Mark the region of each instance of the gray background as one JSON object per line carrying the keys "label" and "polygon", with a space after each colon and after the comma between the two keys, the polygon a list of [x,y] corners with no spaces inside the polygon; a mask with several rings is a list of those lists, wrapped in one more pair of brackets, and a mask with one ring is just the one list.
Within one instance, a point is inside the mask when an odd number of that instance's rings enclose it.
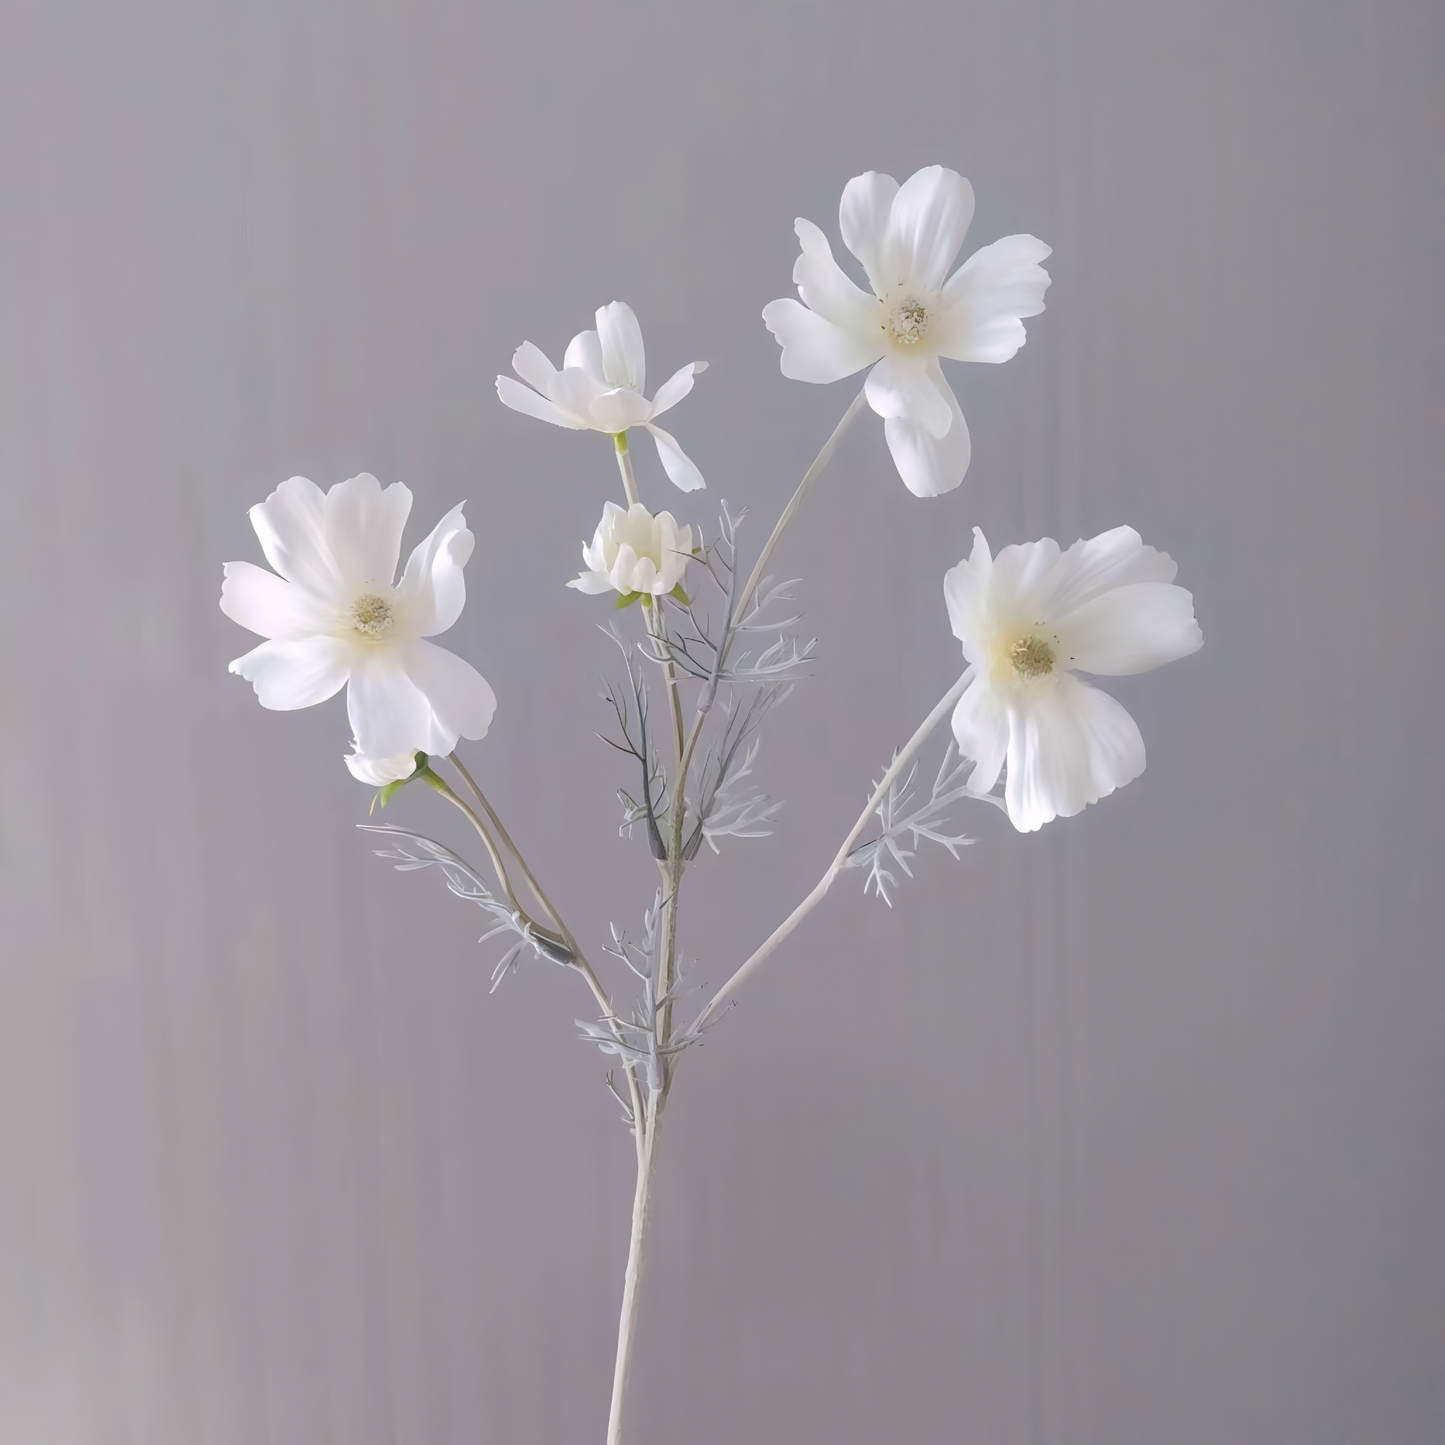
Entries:
{"label": "gray background", "polygon": [[[969,248],[1026,229],[1055,246],[1048,309],[1007,367],[952,367],[975,442],[965,487],[938,502],[907,496],[867,415],[779,554],[802,578],[824,665],[768,730],[762,776],[790,801],[774,839],[728,847],[693,873],[684,943],[715,983],[816,878],[876,772],[958,669],[939,584],[979,522],[997,543],[1132,524],[1179,560],[1208,639],[1198,657],[1115,688],[1142,723],[1151,762],[1142,779],[1082,816],[1020,838],[986,810],[963,862],[930,854],[892,913],[845,880],[684,1073],[669,1108],[632,1431],[636,1441],[964,1441],[1003,1445],[1434,1445],[1445,1437],[1445,968],[1441,968],[1441,81],[1445,13],[1430,3],[1195,3],[379,4],[4,1],[0,18],[0,602],[3,606],[0,964],[0,1440],[6,1445],[447,1445],[601,1439],[631,1188],[631,1154],[595,1054],[571,1039],[587,998],[574,978],[533,966],[490,999],[476,918],[430,878],[392,874],[352,829],[369,797],[343,770],[344,705],[270,715],[224,665],[252,643],[216,609],[223,560],[260,557],[244,511],[286,476],[405,478],[418,497],[409,545],[463,496],[478,539],[463,622],[446,639],[487,674],[502,701],[491,736],[467,754],[581,935],[637,921],[656,878],[642,848],[615,837],[619,764],[594,740],[605,606],[562,589],[616,479],[605,439],[542,427],[500,407],[491,382],[524,337],[556,356],[597,305],[621,296],[641,315],[653,382],[695,356],[713,365],[673,420],[710,490],[683,500],[642,445],[643,494],[711,528],[718,496],[753,509],[752,550],[853,391],[784,382],[758,310],[789,290],[795,214],[830,231],[849,176],[943,161],[972,177],[979,201]],[[425,794],[387,814],[459,837]]]}

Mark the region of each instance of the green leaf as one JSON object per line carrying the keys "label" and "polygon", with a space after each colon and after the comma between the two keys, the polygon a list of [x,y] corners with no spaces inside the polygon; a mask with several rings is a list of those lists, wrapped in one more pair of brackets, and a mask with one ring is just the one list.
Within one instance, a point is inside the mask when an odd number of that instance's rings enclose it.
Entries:
{"label": "green leaf", "polygon": [[645,593],[633,591],[620,594],[615,604],[616,610],[622,610],[645,597]]}
{"label": "green leaf", "polygon": [[670,596],[684,605],[690,605],[690,600],[683,588],[680,582],[672,589]]}

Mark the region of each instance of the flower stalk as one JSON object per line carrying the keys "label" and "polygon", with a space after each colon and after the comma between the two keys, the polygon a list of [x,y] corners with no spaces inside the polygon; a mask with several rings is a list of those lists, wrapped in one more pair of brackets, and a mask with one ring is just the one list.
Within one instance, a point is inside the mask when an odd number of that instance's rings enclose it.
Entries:
{"label": "flower stalk", "polygon": [[973,678],[973,668],[968,668],[938,702],[901,751],[897,753],[818,884],[721,987],[699,1016],[695,1028],[704,1029],[724,1004],[734,997],[743,984],[791,934],[828,892],[837,876],[847,864],[854,845],[890,788],[938,725],[952,710]]}

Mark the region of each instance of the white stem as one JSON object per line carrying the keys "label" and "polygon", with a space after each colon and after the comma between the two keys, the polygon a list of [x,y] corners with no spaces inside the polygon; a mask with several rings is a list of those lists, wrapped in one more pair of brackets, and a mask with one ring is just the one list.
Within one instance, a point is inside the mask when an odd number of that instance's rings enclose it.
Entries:
{"label": "white stem", "polygon": [[650,1220],[652,1193],[656,1170],[660,1096],[652,1093],[645,1118],[638,1118],[638,1171],[633,1208],[628,1261],[626,1265],[612,1397],[606,1445],[620,1445],[640,1304],[639,1288],[644,1259],[644,1245]]}
{"label": "white stem", "polygon": [[614,435],[616,455],[623,482],[625,495],[629,506],[637,503],[639,498],[625,432]]}
{"label": "white stem", "polygon": [[973,677],[975,671],[970,666],[943,696],[906,745],[895,757],[821,880],[784,921],[738,969],[700,1014],[694,1028],[700,1029],[789,935],[826,894],[837,875],[845,866],[854,844],[890,787],[938,724],[950,713]]}
{"label": "white stem", "polygon": [[828,464],[840,440],[865,403],[865,390],[860,390],[809,468],[780,517],[761,553],[739,599],[731,623],[735,628],[746,614],[748,606],[761,579],[765,568],[782,533],[799,508],[806,492]]}

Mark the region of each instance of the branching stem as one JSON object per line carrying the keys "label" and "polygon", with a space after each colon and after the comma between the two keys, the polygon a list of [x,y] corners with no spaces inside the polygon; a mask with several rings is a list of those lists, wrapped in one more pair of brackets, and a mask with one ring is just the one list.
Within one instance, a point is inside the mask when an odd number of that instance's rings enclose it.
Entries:
{"label": "branching stem", "polygon": [[[732,595],[737,584],[734,576],[724,634],[712,673],[701,689],[691,730],[684,732],[676,672],[659,601],[643,603],[648,632],[666,678],[677,755],[668,818],[670,836],[665,859],[658,860],[664,887],[664,912],[654,964],[653,998],[665,998],[672,988],[676,972],[676,941],[679,894],[684,869],[683,848],[687,779],[729,649],[783,531],[799,509],[804,495],[826,467],[843,435],[865,402],[861,390],[811,465],[776,524],[740,597]],[[620,1445],[639,1310],[639,1286],[655,1176],[658,1126],[674,1069],[666,1051],[672,1035],[672,1006],[670,1002],[655,1011],[653,1025],[658,1056],[664,1060],[660,1087],[649,1092],[645,1111],[638,1103],[637,1082],[631,1069],[638,1168],[607,1439],[609,1445]],[[876,799],[856,826],[819,888],[739,971],[703,1013],[702,1023],[822,897],[870,815]],[[628,505],[640,500],[624,432],[613,438]],[[958,693],[960,687],[941,703],[880,785],[885,789]]]}
{"label": "branching stem", "polygon": [[908,765],[931,733],[952,710],[973,677],[973,669],[969,668],[950,688],[888,767],[861,814],[818,884],[729,979],[700,1014],[695,1029],[700,1029],[738,990],[747,979],[776,949],[824,897],[838,874],[846,865],[850,851],[894,781]]}

